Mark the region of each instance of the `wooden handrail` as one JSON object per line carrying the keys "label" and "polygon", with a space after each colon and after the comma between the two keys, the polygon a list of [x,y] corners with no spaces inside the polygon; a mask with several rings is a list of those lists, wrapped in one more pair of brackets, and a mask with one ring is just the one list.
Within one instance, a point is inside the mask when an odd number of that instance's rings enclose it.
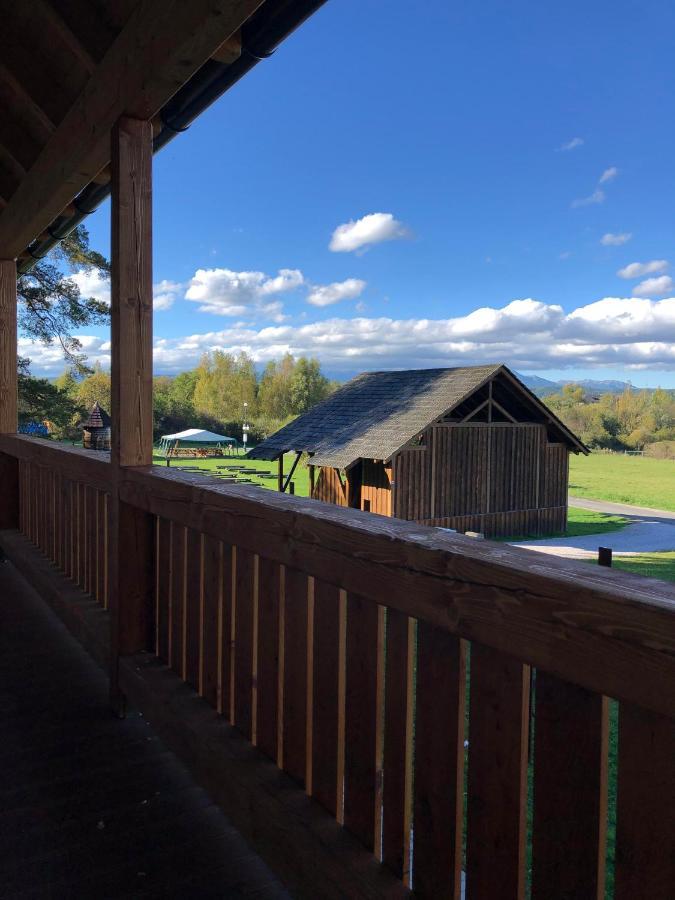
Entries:
{"label": "wooden handrail", "polygon": [[80,447],[72,447],[65,444],[58,444],[44,439],[18,434],[0,434],[0,451],[21,460],[49,467],[62,473],[68,477],[84,482],[100,490],[109,490],[111,485],[110,453],[100,451],[86,450]]}

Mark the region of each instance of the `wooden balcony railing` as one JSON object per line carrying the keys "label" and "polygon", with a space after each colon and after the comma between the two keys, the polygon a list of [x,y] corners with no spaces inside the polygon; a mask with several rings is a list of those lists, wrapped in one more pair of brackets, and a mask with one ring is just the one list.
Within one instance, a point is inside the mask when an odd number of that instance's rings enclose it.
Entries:
{"label": "wooden balcony railing", "polygon": [[74,477],[77,467],[70,473],[58,467],[53,468],[26,458],[19,461],[19,528],[66,576],[103,606],[108,609],[108,515],[109,493],[105,488],[109,486],[105,479]]}
{"label": "wooden balcony railing", "polygon": [[[276,861],[302,872],[294,881],[300,892],[317,896],[394,896],[412,888],[419,897],[459,897],[465,877],[466,898],[600,898],[663,898],[675,896],[675,588],[663,583],[440,532],[410,523],[160,468],[123,469],[115,488],[118,504],[137,518],[127,565],[138,570],[137,609],[109,593],[112,611],[133,633],[147,635],[146,661],[187,685],[285,773],[337,823],[395,875],[376,889],[368,874],[340,882],[340,866],[351,867],[352,843],[331,850],[331,872],[314,872],[287,820],[255,820],[252,801],[241,817],[254,841],[277,837]],[[19,460],[19,528],[65,574],[105,606],[105,578],[112,575],[107,517],[121,514],[109,498],[112,467],[101,456],[16,436],[0,436],[0,457]],[[120,687],[131,692],[144,664],[137,655],[120,670]],[[276,791],[290,809],[296,795],[283,781]],[[213,781],[218,763],[207,763]]]}

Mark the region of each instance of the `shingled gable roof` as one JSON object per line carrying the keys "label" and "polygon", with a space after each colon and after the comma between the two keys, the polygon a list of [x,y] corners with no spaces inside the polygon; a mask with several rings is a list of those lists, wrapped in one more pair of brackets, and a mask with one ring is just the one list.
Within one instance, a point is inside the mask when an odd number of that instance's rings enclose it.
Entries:
{"label": "shingled gable roof", "polygon": [[365,373],[354,378],[328,398],[271,436],[248,453],[249,458],[272,460],[289,451],[301,451],[311,453],[314,465],[346,468],[360,458],[387,460],[435,420],[450,412],[459,404],[501,371],[512,377],[531,403],[539,407],[561,434],[561,439],[575,449],[586,451],[583,445],[502,363],[483,366]]}
{"label": "shingled gable roof", "polygon": [[81,427],[86,429],[107,428],[111,426],[111,421],[110,417],[96,400],[91,410],[87,419],[83,422]]}

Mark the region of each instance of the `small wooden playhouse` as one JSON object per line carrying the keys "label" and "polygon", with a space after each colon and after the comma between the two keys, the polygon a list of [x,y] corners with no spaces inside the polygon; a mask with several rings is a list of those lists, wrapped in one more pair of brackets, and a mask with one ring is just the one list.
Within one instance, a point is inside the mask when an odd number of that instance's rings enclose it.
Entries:
{"label": "small wooden playhouse", "polygon": [[107,412],[96,401],[91,409],[87,418],[81,425],[83,433],[83,446],[85,449],[111,451],[111,419]]}
{"label": "small wooden playhouse", "polygon": [[545,535],[566,529],[569,452],[588,453],[587,448],[504,364],[486,366],[365,373],[347,383],[333,395],[267,439],[248,454],[253,458],[281,461],[285,452],[309,453],[311,493],[315,499],[427,524],[496,536],[521,533]]}

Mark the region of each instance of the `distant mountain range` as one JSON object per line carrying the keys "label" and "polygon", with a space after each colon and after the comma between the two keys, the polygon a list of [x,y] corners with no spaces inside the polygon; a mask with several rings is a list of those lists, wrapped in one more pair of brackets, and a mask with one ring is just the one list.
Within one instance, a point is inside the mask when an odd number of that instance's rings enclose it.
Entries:
{"label": "distant mountain range", "polygon": [[620,393],[630,386],[628,382],[616,380],[595,380],[591,379],[579,380],[570,379],[554,381],[532,374],[518,374],[518,376],[527,387],[539,396],[545,396],[549,394],[559,392],[565,384],[577,384],[590,394]]}

